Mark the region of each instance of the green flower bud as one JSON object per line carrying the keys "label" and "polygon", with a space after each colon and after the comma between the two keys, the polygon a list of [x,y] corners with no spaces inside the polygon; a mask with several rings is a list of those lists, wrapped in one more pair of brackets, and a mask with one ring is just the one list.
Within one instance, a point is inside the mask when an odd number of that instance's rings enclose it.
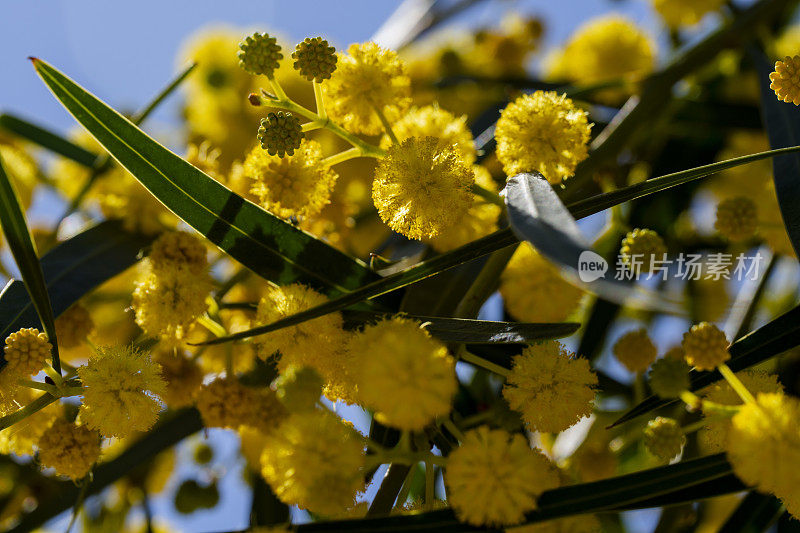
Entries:
{"label": "green flower bud", "polygon": [[678,398],[682,392],[689,390],[690,385],[689,374],[690,368],[684,359],[680,359],[668,357],[665,357],[656,361],[651,367],[649,375],[649,382],[651,390],[660,397],[665,399]]}
{"label": "green flower bud", "polygon": [[676,420],[670,418],[659,417],[650,421],[644,431],[644,442],[646,447],[650,453],[666,461],[670,460],[679,454],[686,440],[686,438],[680,426]]}
{"label": "green flower bud", "polygon": [[277,155],[283,158],[285,154],[293,155],[295,149],[299,148],[301,141],[304,137],[300,123],[291,113],[280,111],[276,113],[269,113],[266,118],[261,120],[261,124],[258,131],[258,139],[263,149],[267,151],[270,155]]}
{"label": "green flower bud", "polygon": [[280,52],[281,48],[277,43],[276,37],[272,37],[265,33],[260,33],[256,32],[239,44],[240,51],[238,52],[239,64],[244,70],[257,75],[262,74],[271,78],[274,72],[279,66],[279,62],[283,57]]}
{"label": "green flower bud", "polygon": [[337,58],[334,47],[329,46],[328,42],[320,37],[307,38],[296,46],[296,50],[291,54],[294,60],[294,68],[299,71],[301,75],[310,81],[322,82],[324,80],[330,78],[332,73],[336,70]]}
{"label": "green flower bud", "polygon": [[274,382],[277,398],[291,411],[304,411],[313,409],[320,397],[324,383],[323,378],[311,367],[296,367],[292,366],[285,370]]}

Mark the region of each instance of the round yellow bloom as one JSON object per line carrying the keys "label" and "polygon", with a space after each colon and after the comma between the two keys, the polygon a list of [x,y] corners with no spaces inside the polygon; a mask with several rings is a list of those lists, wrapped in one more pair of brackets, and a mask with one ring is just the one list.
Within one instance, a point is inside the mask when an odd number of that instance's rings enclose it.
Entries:
{"label": "round yellow bloom", "polygon": [[435,417],[448,414],[457,386],[454,362],[444,345],[431,337],[419,322],[398,316],[366,327],[352,338],[348,346],[357,385],[359,402],[376,411],[375,418],[382,423],[404,430],[420,430]]}
{"label": "round yellow bloom", "polygon": [[581,290],[563,280],[557,269],[542,256],[528,243],[524,242],[517,249],[502,274],[499,289],[508,312],[517,320],[527,322],[562,322],[577,308],[583,295]]}
{"label": "round yellow bloom", "polygon": [[185,232],[170,231],[164,233],[153,242],[149,256],[150,262],[154,270],[169,269],[179,266],[184,266],[194,274],[199,274],[204,272],[208,266],[206,247],[200,239],[193,235]]}
{"label": "round yellow bloom", "polygon": [[[465,163],[472,164],[476,158],[476,151],[472,135],[467,125],[467,115],[457,117],[448,111],[441,109],[436,105],[427,105],[419,108],[415,107],[411,109],[401,118],[392,125],[392,130],[399,142],[414,137],[436,137],[439,141],[435,150],[441,151],[449,147],[454,146]],[[388,150],[393,143],[387,134],[381,138],[381,147]]]}
{"label": "round yellow bloom", "polygon": [[159,365],[152,361],[147,353],[140,351],[132,346],[119,346],[115,347],[98,347],[90,357],[86,365],[78,368],[78,375],[83,386],[83,401],[80,415],[83,422],[91,429],[96,429],[106,437],[126,437],[137,431],[145,431],[151,428],[157,420],[161,405],[157,397],[163,394],[166,384],[160,373]]}
{"label": "round yellow bloom", "polygon": [[728,350],[729,343],[724,333],[714,325],[707,322],[702,322],[691,327],[691,329],[683,335],[682,345],[687,363],[700,370],[713,371],[717,366],[726,362],[730,357]]}
{"label": "round yellow bloom", "polygon": [[537,450],[532,450],[523,436],[519,434],[511,434],[503,430],[490,430],[486,425],[467,433],[462,444],[449,455],[445,476],[449,502],[459,519],[475,526],[503,526],[517,524],[523,521],[525,513],[534,510],[537,505],[537,498],[544,492],[559,486],[560,480],[556,469],[545,456]]}
{"label": "round yellow bloom", "polygon": [[240,450],[249,468],[258,472],[261,468],[260,458],[266,444],[267,436],[257,429],[251,426],[240,426],[237,430],[240,441]]}
{"label": "round yellow bloom", "polygon": [[199,366],[193,361],[179,354],[173,355],[167,352],[162,352],[156,360],[161,367],[161,374],[167,384],[161,396],[165,403],[171,408],[175,409],[192,405],[196,394],[202,385],[203,373]]}
{"label": "round yellow bloom", "polygon": [[624,365],[631,372],[637,373],[643,372],[656,360],[657,354],[657,349],[650,339],[645,328],[630,331],[621,336],[616,342],[613,347],[613,352],[618,361]]}
{"label": "round yellow bloom", "polygon": [[597,385],[597,377],[591,370],[588,360],[578,357],[568,352],[562,344],[556,341],[547,341],[526,347],[521,354],[514,357],[512,370],[507,378],[502,393],[511,408],[521,413],[526,424],[533,430],[551,433],[563,431],[577,422],[583,417],[592,414],[592,404],[595,394],[593,387]]}
{"label": "round yellow bloom", "polygon": [[308,216],[318,214],[330,201],[330,195],[338,176],[332,169],[323,163],[322,150],[320,144],[313,140],[303,139],[293,155],[284,157],[273,156],[257,145],[248,155],[244,165],[245,175],[252,180],[251,191],[259,200],[262,207],[283,218],[294,216]]}
{"label": "round yellow bloom", "polygon": [[383,126],[376,111],[381,110],[390,123],[398,119],[411,103],[410,94],[410,79],[406,74],[404,65],[395,52],[381,47],[371,41],[363,44],[352,44],[348,49],[348,54],[338,54],[338,67],[331,77],[322,84],[326,97],[326,106],[331,119],[341,123],[348,131],[369,135],[378,135],[383,131]]}
{"label": "round yellow bloom", "polygon": [[390,148],[386,157],[381,160],[376,172],[372,194],[374,203],[382,220],[392,229],[412,239],[418,239],[435,237],[445,229],[457,223],[466,214],[473,202],[471,187],[474,182],[474,175],[470,166],[463,161],[461,155],[453,148],[438,149],[439,141],[433,137],[410,138]]}
{"label": "round yellow bloom", "polygon": [[[590,84],[623,78],[639,78],[649,73],[655,67],[656,47],[652,39],[628,19],[619,15],[608,15],[589,20],[576,30],[561,52],[552,57],[548,69],[548,76],[552,78]],[[601,93],[601,96],[615,96],[619,91]]]}
{"label": "round yellow bloom", "polygon": [[353,505],[356,494],[364,488],[362,468],[364,464],[364,446],[356,436],[336,417],[325,412],[315,411],[308,413],[291,415],[279,428],[268,437],[261,458],[262,474],[280,500],[291,505],[295,504],[312,512],[333,517]]}
{"label": "round yellow bloom", "polygon": [[[0,432],[0,453],[5,454],[13,453],[20,456],[33,454],[44,432],[51,426],[53,422],[61,417],[63,413],[62,404],[55,402],[5,429]],[[36,397],[32,389],[20,388],[16,394],[17,400],[28,404]]]}
{"label": "round yellow bloom", "polygon": [[48,359],[52,356],[52,346],[48,341],[48,336],[34,328],[23,328],[7,336],[5,340],[4,356],[7,363],[2,369],[3,373],[20,377],[26,377],[41,371]]}
{"label": "round yellow bloom", "polygon": [[657,457],[666,461],[670,460],[677,456],[681,451],[686,441],[686,438],[678,422],[670,418],[658,417],[650,421],[644,431],[644,443],[648,451]]}
{"label": "round yellow bloom", "polygon": [[502,111],[495,130],[495,137],[497,141],[497,156],[506,174],[511,176],[524,172],[539,171],[551,184],[557,184],[573,175],[577,164],[587,157],[591,126],[588,122],[586,112],[575,107],[571,99],[553,92],[537,91],[532,94],[519,97]]}
{"label": "round yellow bloom", "polygon": [[100,435],[85,426],[79,426],[65,420],[56,420],[44,433],[39,441],[39,461],[43,466],[54,468],[57,474],[67,476],[74,480],[83,479],[100,456]]}
{"label": "round yellow bloom", "polygon": [[733,418],[726,446],[727,455],[736,475],[747,484],[755,486],[759,491],[771,493],[780,499],[795,518],[800,518],[800,471],[795,466],[800,463],[800,430],[796,422],[800,417],[800,399],[777,393],[759,393],[756,398],[756,402],[745,404]]}
{"label": "round yellow bloom", "polygon": [[724,0],[653,0],[653,6],[665,22],[667,26],[674,29],[684,26],[692,26],[700,22],[706,14],[719,10],[725,4]]}
{"label": "round yellow bloom", "polygon": [[95,327],[94,322],[87,308],[82,303],[75,303],[55,320],[56,331],[59,347],[63,349],[68,349],[80,346],[93,331]]}
{"label": "round yellow bloom", "polygon": [[654,230],[637,228],[632,231],[627,233],[622,242],[620,253],[624,263],[628,265],[630,269],[637,273],[647,273],[652,271],[654,266],[654,262],[664,259],[666,252],[666,246],[662,238]]}
{"label": "round yellow bloom", "polygon": [[800,54],[793,57],[787,56],[781,61],[777,61],[775,65],[775,71],[769,74],[769,78],[771,82],[770,87],[775,93],[779,100],[786,102],[791,102],[795,105],[800,105]]}
{"label": "round yellow bloom", "polygon": [[137,281],[132,300],[132,307],[135,312],[136,322],[148,335],[159,337],[167,344],[175,344],[184,339],[192,323],[207,310],[206,299],[211,289],[211,279],[206,271],[195,273],[186,264],[174,262],[166,262],[155,268],[150,264]]}
{"label": "round yellow bloom", "polygon": [[219,378],[200,388],[196,395],[196,404],[206,427],[217,427],[235,429],[243,425],[254,427],[263,433],[267,433],[275,429],[285,416],[285,411],[272,390],[268,388],[256,388],[243,385],[236,378]]}
{"label": "round yellow bloom", "polygon": [[689,372],[691,369],[683,358],[682,349],[680,358],[666,355],[653,363],[649,373],[649,384],[652,391],[661,398],[678,398],[682,392],[689,390],[690,385]]}
{"label": "round yellow bloom", "polygon": [[716,214],[716,218],[714,226],[717,231],[726,238],[735,241],[741,241],[751,238],[754,234],[758,225],[757,210],[756,204],[751,198],[739,196],[727,199],[718,204]]}

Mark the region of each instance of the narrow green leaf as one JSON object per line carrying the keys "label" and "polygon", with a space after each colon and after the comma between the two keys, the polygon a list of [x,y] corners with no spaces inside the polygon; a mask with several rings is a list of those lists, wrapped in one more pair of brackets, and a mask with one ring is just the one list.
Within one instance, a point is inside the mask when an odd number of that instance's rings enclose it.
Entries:
{"label": "narrow green leaf", "polygon": [[[732,343],[729,349],[731,357],[727,364],[733,371],[737,372],[758,364],[799,345],[800,345],[800,305],[791,310],[758,329]],[[628,411],[610,426],[613,427],[654,410],[676,402],[676,400],[665,400],[655,396],[650,396]],[[718,371],[708,372],[701,372],[694,370],[690,372],[691,390],[696,391],[716,382],[723,378]]]}
{"label": "narrow green leaf", "polygon": [[777,520],[783,511],[783,504],[774,496],[753,491],[744,498],[719,531],[721,533],[761,533],[767,530],[771,524]]}
{"label": "narrow green leaf", "polygon": [[[40,261],[48,293],[51,299],[53,313],[56,318],[91,290],[130,267],[138,260],[141,250],[152,241],[152,237],[130,233],[124,230],[118,221],[106,221],[88,229],[55,247],[43,256]],[[12,279],[0,293],[0,338],[4,338],[12,332],[24,327],[34,327],[38,320],[34,306],[22,282]]]}
{"label": "narrow green leaf", "polygon": [[[60,366],[54,318],[49,295],[35,245],[29,231],[17,194],[0,157],[0,222],[11,252],[22,276],[25,286],[34,306],[40,322],[53,346],[52,363],[54,369],[60,373]],[[2,365],[6,364],[3,358]]]}
{"label": "narrow green leaf", "polygon": [[[425,329],[433,336],[444,342],[457,342],[473,344],[527,344],[537,340],[561,338],[571,335],[581,326],[577,323],[522,323],[453,318],[433,317],[403,313],[403,316],[414,319],[426,324]],[[375,321],[393,316],[389,313],[378,313],[367,311],[344,311],[345,324],[352,326]]]}
{"label": "narrow green leaf", "polygon": [[34,65],[38,73],[56,97],[117,161],[139,180],[165,206],[221,249],[264,278],[282,284],[301,281],[332,294],[345,293],[379,277],[365,265],[265,211],[234,193],[158,143],[124,117],[44,61],[33,59]]}
{"label": "narrow green leaf", "polygon": [[63,137],[46,129],[11,114],[0,114],[0,127],[18,136],[89,168],[94,167],[98,160],[98,155],[77,145]]}

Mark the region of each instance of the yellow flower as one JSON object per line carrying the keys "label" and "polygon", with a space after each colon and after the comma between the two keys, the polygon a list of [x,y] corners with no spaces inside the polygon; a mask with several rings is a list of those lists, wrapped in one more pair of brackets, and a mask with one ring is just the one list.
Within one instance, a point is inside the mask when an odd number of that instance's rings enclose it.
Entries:
{"label": "yellow flower", "polygon": [[180,354],[173,355],[171,351],[164,351],[157,357],[157,361],[161,368],[161,374],[167,384],[161,396],[165,403],[171,408],[175,409],[192,405],[196,394],[202,384],[203,373],[196,363]]}
{"label": "yellow flower", "polygon": [[267,435],[252,426],[239,426],[237,430],[240,441],[240,450],[248,466],[255,471],[259,471],[261,468],[260,458],[267,441]]}
{"label": "yellow flower", "polygon": [[459,153],[452,148],[438,149],[439,141],[433,137],[411,138],[391,147],[387,155],[379,164],[373,185],[373,201],[382,220],[392,229],[412,239],[432,238],[438,235],[447,228],[459,222],[466,214],[473,202],[471,187],[474,182],[474,175],[470,166],[465,163]]}
{"label": "yellow flower", "polygon": [[164,233],[153,242],[149,256],[150,262],[154,270],[169,270],[178,266],[184,266],[194,274],[199,274],[204,272],[208,266],[207,251],[203,241],[191,234],[185,232],[172,231]]}
{"label": "yellow flower", "polygon": [[475,526],[502,526],[518,524],[524,520],[524,514],[537,508],[537,498],[544,492],[560,485],[560,480],[556,469],[545,456],[537,450],[532,450],[522,435],[518,434],[513,435],[503,430],[490,430],[486,425],[467,433],[461,445],[449,454],[445,477],[449,502],[459,519]]}
{"label": "yellow flower", "polygon": [[113,166],[109,172],[105,174],[98,184],[97,195],[101,210],[104,216],[110,219],[119,219],[127,231],[151,235],[161,232],[172,220],[171,216],[160,202],[125,170],[118,166]]}
{"label": "yellow flower", "polygon": [[582,291],[562,279],[557,269],[542,256],[528,243],[522,243],[515,252],[502,274],[499,289],[508,311],[515,319],[526,322],[562,322],[577,308],[583,295]]}
{"label": "yellow flower", "polygon": [[352,44],[348,49],[348,54],[338,54],[338,67],[331,77],[323,83],[328,113],[332,119],[339,122],[349,131],[369,135],[378,135],[384,130],[377,112],[382,111],[390,123],[398,119],[410,104],[410,79],[406,74],[404,65],[395,52],[381,47],[374,43],[368,42],[361,44]]}
{"label": "yellow flower", "polygon": [[1,370],[4,374],[22,378],[35,374],[42,370],[46,362],[52,355],[52,346],[48,341],[47,335],[34,328],[23,328],[7,336],[5,340],[4,356],[7,363]]}
{"label": "yellow flower", "polygon": [[261,458],[262,474],[280,500],[286,504],[297,505],[312,512],[330,516],[337,515],[354,504],[356,493],[364,488],[362,468],[364,463],[364,447],[358,438],[336,417],[325,412],[315,411],[308,413],[291,415],[279,428],[268,437]]}
{"label": "yellow flower", "polygon": [[618,361],[624,365],[630,372],[638,373],[643,372],[654,362],[657,356],[657,349],[648,336],[646,329],[643,328],[630,331],[620,337],[613,346],[613,352]]}
{"label": "yellow flower", "polygon": [[[62,406],[59,402],[55,402],[5,429],[0,432],[0,453],[7,454],[13,453],[20,456],[33,454],[43,434],[53,422],[62,416],[63,410]],[[36,398],[32,389],[20,388],[17,393],[17,399],[29,403]]]}
{"label": "yellow flower", "polygon": [[657,457],[663,460],[668,461],[677,456],[681,451],[686,441],[686,438],[678,422],[670,418],[658,417],[650,421],[644,431],[644,443],[648,451]]}
{"label": "yellow flower", "polygon": [[78,375],[83,386],[83,403],[81,407],[81,419],[89,428],[96,429],[106,436],[125,437],[136,431],[145,431],[151,428],[157,420],[161,405],[157,397],[163,394],[166,384],[160,373],[159,365],[151,360],[149,355],[131,346],[118,346],[116,347],[98,347],[90,357],[86,365],[78,368]]}
{"label": "yellow flower", "polygon": [[267,433],[275,429],[281,422],[285,415],[285,410],[271,389],[245,386],[233,377],[226,377],[217,379],[202,387],[196,394],[196,403],[206,427],[215,427],[236,429],[243,425],[254,427],[263,433]]}
{"label": "yellow flower", "polygon": [[684,359],[682,351],[679,357],[675,357],[667,355],[653,363],[648,376],[649,384],[652,391],[661,398],[678,398],[682,392],[689,390],[690,385],[689,372],[691,369]]}
{"label": "yellow flower", "polygon": [[75,303],[56,319],[55,324],[59,347],[63,349],[68,349],[80,346],[93,331],[95,326],[91,316],[87,308],[82,303]]}
{"label": "yellow flower", "polygon": [[366,327],[352,338],[348,346],[358,388],[359,402],[376,411],[375,418],[382,423],[405,430],[420,430],[435,417],[448,414],[457,386],[454,362],[444,345],[432,338],[419,322],[398,316]]}
{"label": "yellow flower", "polygon": [[[414,137],[436,137],[439,141],[435,150],[439,151],[454,146],[461,156],[461,160],[468,164],[472,164],[476,158],[476,151],[472,135],[466,124],[467,116],[457,117],[448,111],[441,109],[436,105],[427,105],[419,108],[415,107],[410,109],[402,118],[392,124],[392,130],[399,142]],[[393,143],[386,133],[381,140],[381,147],[388,150]]]}
{"label": "yellow flower", "polygon": [[571,100],[554,92],[537,91],[532,94],[519,97],[502,111],[495,132],[497,143],[497,155],[508,177],[524,172],[539,171],[551,184],[557,184],[573,175],[577,164],[587,157],[591,126],[588,122],[586,112],[575,107]]}
{"label": "yellow flower", "polygon": [[151,262],[147,262],[141,277],[137,281],[132,300],[132,307],[135,312],[136,322],[148,335],[161,338],[167,344],[175,344],[184,339],[189,328],[196,318],[207,310],[206,298],[211,290],[211,281],[207,271],[193,272],[187,264],[175,262],[166,262],[156,268]]}
{"label": "yellow flower", "polygon": [[[698,440],[704,452],[715,453],[723,451],[730,426],[730,418],[708,417],[706,421],[706,426],[698,432]],[[776,375],[757,370],[746,370],[735,373],[737,377],[752,394],[765,393],[783,393],[783,387]],[[742,400],[725,379],[708,387],[701,392],[705,399],[717,404],[734,406],[742,404]]]}
{"label": "yellow flower", "polygon": [[790,102],[796,105],[800,105],[800,54],[793,57],[787,56],[781,61],[777,61],[775,65],[775,71],[769,74],[769,78],[771,82],[770,87],[775,93],[779,100],[785,102]]}
{"label": "yellow flower", "polygon": [[[425,240],[435,251],[444,252],[466,244],[491,233],[498,229],[497,222],[501,212],[501,207],[496,204],[487,201],[478,195],[474,195],[472,205],[459,222],[442,229],[438,236]],[[475,183],[490,191],[496,192],[496,186],[489,171],[484,166],[472,165],[475,178]]]}
{"label": "yellow flower", "polygon": [[46,467],[54,468],[57,474],[67,476],[76,481],[83,478],[100,456],[100,435],[85,426],[79,426],[65,420],[57,420],[46,430],[39,441],[39,462]]}
{"label": "yellow flower", "polygon": [[[561,52],[555,55],[548,66],[548,77],[589,84],[622,78],[639,78],[649,73],[655,65],[655,43],[632,22],[624,17],[612,14],[589,20],[576,30]],[[608,96],[613,96],[619,92],[603,92]]]}
{"label": "yellow flower", "polygon": [[691,327],[691,329],[683,335],[682,345],[687,363],[699,370],[713,371],[717,366],[726,362],[730,357],[728,350],[729,344],[724,333],[714,325],[707,322],[702,322]]}
{"label": "yellow flower", "polygon": [[258,145],[248,155],[244,165],[245,175],[252,181],[251,190],[264,208],[283,218],[294,216],[308,216],[318,214],[330,201],[330,195],[338,176],[332,169],[323,163],[321,146],[316,141],[303,139],[294,155],[283,157],[270,155]]}
{"label": "yellow flower", "polygon": [[277,397],[286,408],[291,411],[307,411],[315,408],[317,403],[320,398],[324,384],[323,378],[312,367],[301,367],[291,366],[286,369],[273,381],[272,386],[275,390]]}
{"label": "yellow flower", "polygon": [[627,233],[625,237],[622,241],[620,253],[623,261],[628,265],[631,270],[637,273],[645,273],[652,272],[656,261],[663,260],[666,253],[666,246],[662,238],[654,230],[637,228],[632,231]]}
{"label": "yellow flower", "polygon": [[566,429],[592,413],[592,404],[595,394],[593,387],[597,385],[597,377],[591,370],[588,360],[578,357],[568,352],[562,344],[556,341],[547,341],[524,348],[520,355],[514,357],[512,369],[501,392],[511,408],[521,413],[526,424],[533,430],[551,433],[557,433]]}
{"label": "yellow flower", "polygon": [[198,63],[195,71],[188,77],[183,87],[192,94],[208,94],[228,105],[236,105],[239,100],[246,97],[246,91],[250,84],[250,76],[238,66],[238,54],[241,32],[230,27],[205,28],[194,34],[185,42],[179,55],[181,64],[188,61]]}
{"label": "yellow flower", "polygon": [[730,240],[735,241],[741,241],[751,238],[754,234],[758,224],[757,211],[757,207],[755,203],[751,198],[740,196],[727,199],[718,204],[716,214],[716,218],[714,226],[721,235]]}
{"label": "yellow flower", "polygon": [[724,0],[653,0],[653,6],[665,22],[667,26],[674,29],[684,26],[692,26],[700,22],[706,14],[719,10],[725,4]]}
{"label": "yellow flower", "polygon": [[771,493],[780,499],[795,518],[800,518],[800,471],[796,467],[800,462],[800,430],[796,422],[800,417],[800,400],[778,393],[759,393],[756,398],[756,403],[746,403],[733,418],[726,445],[728,458],[735,473],[746,484],[755,486],[759,491]]}

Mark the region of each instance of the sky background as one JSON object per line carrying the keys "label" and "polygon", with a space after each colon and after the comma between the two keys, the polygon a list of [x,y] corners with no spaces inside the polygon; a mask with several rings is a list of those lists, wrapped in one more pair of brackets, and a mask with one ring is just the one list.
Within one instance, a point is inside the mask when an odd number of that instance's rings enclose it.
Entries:
{"label": "sky background", "polygon": [[[368,40],[401,2],[385,0],[285,1],[140,0],[133,2],[98,0],[4,0],[0,17],[0,111],[17,114],[60,132],[68,132],[75,123],[37,77],[26,58],[33,55],[46,60],[116,108],[126,110],[138,108],[155,94],[180,68],[176,57],[183,41],[200,28],[221,24],[278,33],[294,43],[308,36],[323,35],[340,49],[352,42]],[[211,430],[208,437],[217,449],[217,464],[203,475],[222,474],[220,504],[212,511],[199,511],[186,518],[175,513],[170,500],[179,479],[197,471],[189,459],[197,435],[179,447],[181,460],[165,496],[153,501],[154,514],[166,517],[176,531],[215,531],[245,528],[251,498],[241,482],[241,466],[235,461],[238,439],[221,430]],[[508,11],[539,15],[545,22],[545,50],[562,43],[577,25],[597,15],[612,11],[623,13],[655,37],[661,34],[659,24],[646,0],[537,0],[519,1],[498,0],[481,3],[453,21],[456,26],[486,26],[497,24]],[[147,125],[150,130],[176,123],[181,99],[173,96],[160,108]],[[650,531],[655,515],[645,512],[630,516],[631,531]],[[37,217],[52,210],[52,200],[38,201]],[[67,519],[61,518],[52,529],[63,531]],[[662,351],[673,339],[660,338]],[[681,331],[673,322],[668,329]],[[350,418],[359,418],[358,412],[351,412]],[[708,20],[705,28],[716,22]]]}

